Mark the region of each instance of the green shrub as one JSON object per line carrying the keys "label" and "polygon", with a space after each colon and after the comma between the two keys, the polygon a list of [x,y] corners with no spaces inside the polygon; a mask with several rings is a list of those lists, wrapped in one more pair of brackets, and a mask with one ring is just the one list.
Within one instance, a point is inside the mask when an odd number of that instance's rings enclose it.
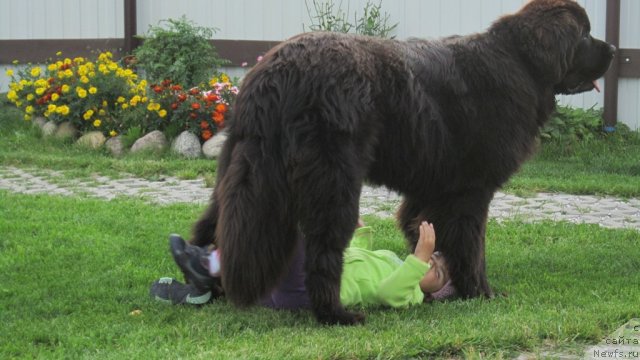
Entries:
{"label": "green shrub", "polygon": [[580,141],[586,141],[594,139],[603,133],[603,126],[602,109],[596,109],[593,107],[588,109],[574,108],[567,106],[558,105],[554,114],[541,131],[541,137],[543,141],[553,141],[566,142],[570,143]]}
{"label": "green shrub", "polygon": [[216,30],[215,28],[200,27],[183,17],[177,20],[173,19],[163,20],[158,24],[167,24],[166,28],[159,26],[150,26],[147,34],[144,38],[144,43],[134,51],[137,63],[145,72],[146,79],[152,83],[159,83],[166,79],[170,79],[174,82],[181,84],[187,88],[193,87],[205,82],[223,65],[229,62],[220,58],[215,49],[209,42]]}
{"label": "green shrub", "polygon": [[333,0],[328,0],[324,2],[320,2],[312,0],[313,8],[313,14],[306,0],[305,1],[308,15],[312,23],[309,27],[311,31],[325,31],[347,33],[354,29],[357,34],[386,38],[394,38],[388,35],[396,28],[398,24],[388,25],[389,16],[387,13],[381,14],[381,0],[377,6],[368,1],[363,10],[364,14],[360,18],[354,12],[355,21],[355,25],[347,20],[349,9],[345,13],[342,9],[342,1],[336,6]]}

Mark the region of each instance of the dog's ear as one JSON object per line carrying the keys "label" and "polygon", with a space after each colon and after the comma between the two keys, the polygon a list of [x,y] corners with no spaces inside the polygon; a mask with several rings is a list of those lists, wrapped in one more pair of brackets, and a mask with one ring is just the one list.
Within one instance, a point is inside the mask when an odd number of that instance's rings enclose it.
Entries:
{"label": "dog's ear", "polygon": [[538,0],[529,3],[517,13],[500,19],[494,26],[500,27],[500,22],[505,22],[504,27],[511,30],[511,39],[522,57],[533,69],[536,75],[548,83],[557,84],[563,79],[572,63],[574,52],[581,37],[581,27],[578,19],[583,14],[576,14],[581,10],[575,3],[561,0]]}

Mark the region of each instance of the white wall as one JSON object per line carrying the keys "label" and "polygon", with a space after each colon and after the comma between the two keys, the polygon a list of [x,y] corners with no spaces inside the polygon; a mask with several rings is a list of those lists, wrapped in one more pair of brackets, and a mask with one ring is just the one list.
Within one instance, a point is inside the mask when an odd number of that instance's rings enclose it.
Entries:
{"label": "white wall", "polygon": [[[283,40],[306,29],[311,24],[304,0],[138,0],[137,19],[139,34],[144,34],[150,25],[156,25],[159,20],[185,16],[199,25],[219,28],[215,38],[242,40]],[[0,0],[0,39],[109,38],[123,37],[123,0]],[[503,14],[517,11],[527,0],[383,0],[383,10],[390,14],[389,24],[399,23],[393,34],[399,39],[411,37],[433,38],[455,34],[465,34],[482,31]],[[619,90],[619,119],[634,129],[640,128],[640,79],[621,79]],[[621,31],[621,48],[640,48],[640,0],[622,0]],[[592,22],[593,36],[605,39],[606,0],[577,0],[586,9]],[[583,107],[603,106],[603,95],[594,91],[586,94],[560,97],[562,103]],[[349,20],[353,22],[355,11],[360,15],[368,0],[342,0],[342,8],[350,12]],[[0,76],[0,91],[6,91],[8,80],[2,70]],[[239,69],[230,69],[234,75],[241,75],[243,71]],[[307,0],[309,7],[313,7],[312,0]],[[0,71],[7,67],[0,65]]]}

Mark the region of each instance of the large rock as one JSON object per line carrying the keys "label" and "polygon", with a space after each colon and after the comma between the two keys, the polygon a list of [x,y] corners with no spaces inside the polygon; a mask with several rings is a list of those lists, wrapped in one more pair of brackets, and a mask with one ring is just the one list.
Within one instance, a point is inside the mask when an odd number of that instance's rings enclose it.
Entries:
{"label": "large rock", "polygon": [[42,132],[44,136],[52,136],[56,133],[58,126],[55,122],[51,121],[49,121],[45,123],[42,128]]}
{"label": "large rock", "polygon": [[106,139],[102,132],[98,131],[93,131],[85,134],[78,139],[77,144],[88,148],[97,149],[101,147],[105,143]]}
{"label": "large rock", "polygon": [[201,156],[202,152],[200,143],[198,137],[194,134],[188,131],[184,131],[175,138],[172,145],[172,150],[178,154],[187,158],[197,158]]}
{"label": "large rock", "polygon": [[78,131],[74,125],[70,122],[62,122],[58,127],[55,133],[55,137],[62,139],[73,138],[77,137]]}
{"label": "large rock", "polygon": [[207,158],[217,158],[221,151],[223,145],[227,138],[227,134],[226,131],[222,131],[211,138],[204,143],[202,147],[202,151]]}
{"label": "large rock", "polygon": [[42,116],[37,116],[33,118],[33,122],[34,126],[38,126],[42,130],[47,122],[46,118]]}
{"label": "large rock", "polygon": [[156,130],[140,138],[135,142],[131,148],[131,152],[134,153],[144,151],[161,152],[165,150],[168,146],[168,142],[166,137],[160,130]]}
{"label": "large rock", "polygon": [[105,143],[105,146],[107,149],[113,156],[118,157],[122,156],[125,152],[125,148],[122,136],[115,136],[117,137],[112,137],[108,139]]}

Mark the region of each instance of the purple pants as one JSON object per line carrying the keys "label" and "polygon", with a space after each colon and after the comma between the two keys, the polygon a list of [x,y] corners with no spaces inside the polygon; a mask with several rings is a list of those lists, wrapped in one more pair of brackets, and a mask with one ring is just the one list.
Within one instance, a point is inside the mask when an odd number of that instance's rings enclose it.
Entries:
{"label": "purple pants", "polygon": [[293,310],[302,309],[311,309],[311,304],[305,286],[305,279],[306,277],[304,269],[305,256],[304,241],[298,241],[297,245],[287,271],[285,275],[275,289],[268,295],[263,298],[259,303],[263,306],[275,309]]}

